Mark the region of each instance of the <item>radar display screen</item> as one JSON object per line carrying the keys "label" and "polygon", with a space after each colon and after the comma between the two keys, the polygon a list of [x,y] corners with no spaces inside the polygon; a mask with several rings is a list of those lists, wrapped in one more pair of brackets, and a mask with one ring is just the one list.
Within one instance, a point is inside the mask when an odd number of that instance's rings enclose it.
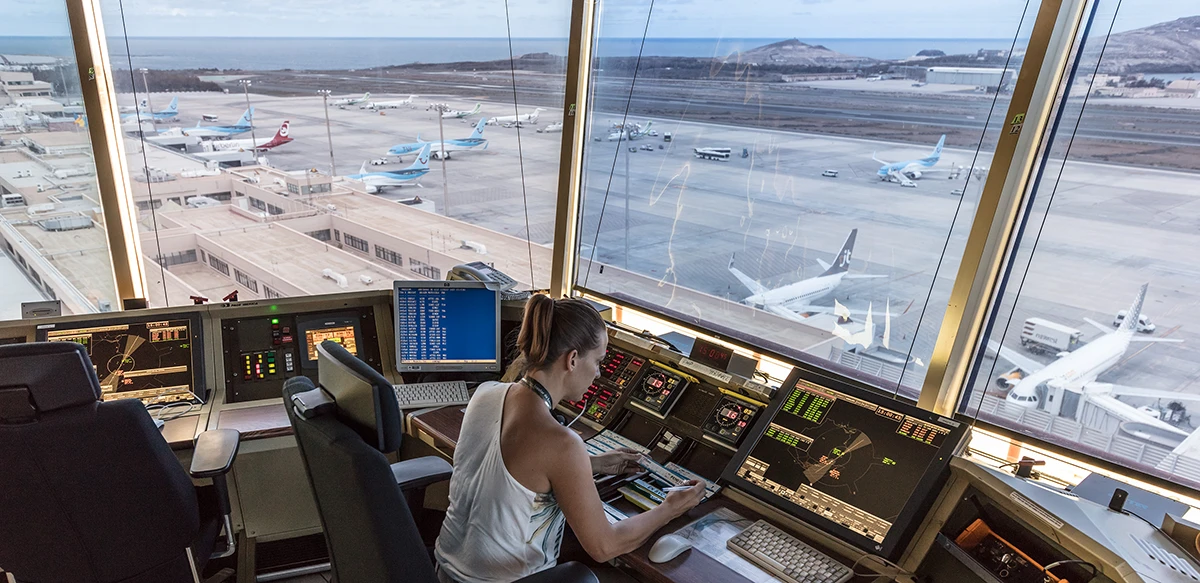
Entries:
{"label": "radar display screen", "polygon": [[932,485],[944,475],[949,459],[962,439],[965,430],[958,422],[839,383],[837,389],[803,380],[794,372],[773,406],[727,470],[727,478],[747,487],[754,495],[805,517],[818,518],[831,532],[872,552],[891,553],[914,517],[916,509],[937,494]]}
{"label": "radar display screen", "polygon": [[133,323],[117,323],[74,328],[58,328],[45,331],[45,341],[66,341],[79,343],[85,347],[99,378],[103,400],[138,398],[149,404],[192,400],[197,398],[192,366],[195,343],[193,322],[189,319],[168,320]]}

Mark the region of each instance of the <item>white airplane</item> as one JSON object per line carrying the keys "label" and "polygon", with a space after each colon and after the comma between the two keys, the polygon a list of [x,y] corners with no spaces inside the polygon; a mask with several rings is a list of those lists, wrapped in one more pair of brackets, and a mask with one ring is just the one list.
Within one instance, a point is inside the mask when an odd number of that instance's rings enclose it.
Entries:
{"label": "white airplane", "polygon": [[257,144],[251,139],[214,140],[205,142],[206,150],[211,151],[242,151],[251,149],[252,147],[257,151],[264,151],[294,141],[289,136],[289,121],[284,121],[275,135],[269,139],[262,140]]}
{"label": "white airplane", "polygon": [[536,123],[539,117],[539,113],[546,110],[543,108],[536,108],[533,112],[525,114],[495,117],[487,119],[487,125],[514,124],[525,123]]}
{"label": "white airplane", "polygon": [[561,133],[563,130],[563,122],[555,122],[537,130],[538,133]]}
{"label": "white airplane", "polygon": [[180,129],[183,135],[195,137],[208,138],[226,138],[251,131],[254,109],[255,108],[251,107],[243,113],[243,114],[235,124],[231,126],[200,126],[202,122],[198,122],[196,127]]}
{"label": "white airplane", "polygon": [[361,166],[359,174],[347,176],[347,178],[363,182],[368,193],[373,194],[380,192],[384,187],[403,186],[414,184],[419,185],[420,178],[429,172],[429,163],[431,144],[426,142],[413,164],[402,170],[375,172],[368,172],[366,162]]}
{"label": "white airplane", "polygon": [[1127,317],[1116,331],[1090,319],[1085,320],[1103,332],[1101,336],[1072,352],[1060,353],[1056,360],[1045,366],[992,340],[987,346],[1000,357],[1010,362],[1026,375],[1018,380],[1002,377],[996,382],[1012,388],[1006,397],[1006,406],[1044,409],[1057,414],[1061,409],[1067,391],[1079,395],[1085,394],[1110,410],[1120,410],[1123,414],[1145,421],[1130,411],[1136,409],[1115,399],[1115,395],[1191,400],[1200,399],[1200,395],[1188,395],[1175,392],[1126,387],[1096,382],[1097,377],[1110,369],[1122,359],[1132,342],[1182,342],[1176,339],[1135,337],[1137,323],[1149,285],[1143,283],[1128,313],[1133,317]]}
{"label": "white airplane", "polygon": [[814,305],[810,302],[821,298],[833,292],[844,279],[863,279],[887,277],[883,275],[848,274],[848,272],[858,229],[853,229],[844,243],[835,260],[835,264],[831,265],[819,259],[817,261],[825,271],[820,275],[771,290],[766,288],[733,266],[732,257],[728,269],[753,295],[743,299],[742,303],[768,311],[794,321],[801,321],[805,318],[801,314],[808,312],[833,312],[834,308]]}
{"label": "white airplane", "polygon": [[459,119],[468,117],[479,113],[481,109],[481,104],[477,103],[475,107],[471,110],[464,111],[460,110],[453,110],[445,111],[440,115],[444,119]]}
{"label": "white airplane", "polygon": [[933,166],[938,163],[945,141],[945,135],[943,134],[931,154],[921,159],[890,163],[880,159],[873,154],[872,158],[877,162],[883,164],[877,174],[881,180],[895,182],[907,187],[915,187],[916,185],[913,181],[921,178],[924,173],[928,173]]}
{"label": "white airplane", "polygon": [[482,137],[484,128],[487,120],[480,119],[476,125],[472,134],[467,138],[428,142],[422,141],[418,133],[417,141],[413,143],[395,145],[388,150],[387,155],[401,155],[420,150],[426,145],[430,145],[434,148],[433,157],[437,159],[450,159],[450,152],[480,149],[486,149],[488,145],[488,140]]}
{"label": "white airplane", "polygon": [[414,101],[417,95],[411,95],[406,99],[402,100],[375,102],[368,102],[360,106],[360,109],[369,109],[373,110],[386,109],[396,109],[402,107],[413,107]]}
{"label": "white airplane", "polygon": [[629,140],[635,140],[649,134],[653,122],[648,122],[644,127],[640,124],[625,124],[623,128],[617,129],[608,135],[608,141]]}
{"label": "white airplane", "polygon": [[331,105],[344,108],[345,106],[354,105],[368,101],[370,98],[370,93],[366,92],[361,98],[357,97],[347,97],[336,100],[329,105]]}

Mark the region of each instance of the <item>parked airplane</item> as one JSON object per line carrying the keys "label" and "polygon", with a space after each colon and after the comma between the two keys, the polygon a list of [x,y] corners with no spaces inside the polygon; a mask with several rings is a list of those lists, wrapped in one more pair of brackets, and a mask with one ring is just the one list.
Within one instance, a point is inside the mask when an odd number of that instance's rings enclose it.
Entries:
{"label": "parked airplane", "polygon": [[137,105],[131,106],[120,106],[118,109],[119,113],[125,114],[126,113],[133,113],[148,109],[148,99],[142,99]]}
{"label": "parked airplane", "polygon": [[254,107],[247,109],[233,126],[201,126],[199,121],[196,127],[183,129],[181,130],[184,135],[205,138],[224,138],[248,132],[252,129],[252,122]]}
{"label": "parked airplane", "polygon": [[922,159],[891,163],[879,159],[873,154],[873,159],[883,165],[877,172],[881,180],[897,182],[904,186],[912,187],[916,185],[911,181],[918,179],[938,162],[945,142],[945,135],[943,134],[931,154]]}
{"label": "parked airplane", "polygon": [[376,102],[370,102],[360,105],[360,109],[369,109],[373,110],[386,109],[394,109],[407,106],[411,108],[417,95],[410,95],[409,98],[403,100]]}
{"label": "parked airplane", "polygon": [[467,111],[453,110],[445,111],[440,115],[444,119],[460,119],[474,115],[480,112],[481,108],[481,104],[477,103],[474,109]]}
{"label": "parked airplane", "polygon": [[563,122],[555,122],[537,130],[538,133],[561,133],[563,130]]}
{"label": "parked airplane", "polygon": [[[1058,358],[1046,366],[993,341],[989,342],[989,349],[1016,366],[1025,376],[1016,381],[1003,376],[998,382],[1011,388],[1006,398],[1006,406],[1046,409],[1055,414],[1060,412],[1070,393],[1077,396],[1087,394],[1089,398],[1103,397],[1116,401],[1111,395],[1124,395],[1156,398],[1187,399],[1187,395],[1171,391],[1161,391],[1119,386],[1096,382],[1097,377],[1116,365],[1123,357],[1132,342],[1182,342],[1176,339],[1135,337],[1137,321],[1143,306],[1149,283],[1142,285],[1128,313],[1132,316],[1126,318],[1115,331],[1090,319],[1086,321],[1104,333],[1101,336],[1072,352],[1061,353]],[[1114,405],[1101,399],[1107,405]]]}
{"label": "parked airplane", "polygon": [[370,93],[366,92],[361,98],[353,97],[347,97],[336,100],[329,105],[344,108],[345,106],[354,105],[368,101],[370,98]]}
{"label": "parked airplane", "polygon": [[640,124],[625,124],[625,129],[619,129],[609,134],[608,141],[617,141],[622,139],[627,140],[635,140],[640,138],[649,134],[651,130],[652,122],[647,122],[644,127]]}
{"label": "parked airplane", "polygon": [[811,312],[832,312],[835,308],[811,305],[811,302],[829,294],[836,289],[843,279],[862,279],[887,277],[883,275],[848,274],[848,272],[858,229],[853,229],[844,243],[833,265],[817,260],[825,271],[820,275],[771,290],[766,288],[733,266],[733,257],[727,269],[754,294],[744,299],[742,303],[756,307],[795,321],[803,321],[802,313]]}
{"label": "parked airplane", "polygon": [[477,124],[474,131],[468,138],[447,140],[443,142],[430,142],[422,141],[418,133],[417,142],[406,144],[395,145],[387,151],[387,155],[401,155],[420,150],[424,145],[431,145],[433,149],[432,155],[434,159],[450,159],[450,152],[480,149],[486,149],[489,141],[482,137],[486,121],[482,119]]}
{"label": "parked airplane", "polygon": [[375,194],[385,187],[402,186],[413,184],[419,185],[419,179],[429,172],[429,160],[432,143],[425,143],[413,164],[402,170],[374,172],[367,172],[367,163],[363,163],[359,174],[347,176],[347,178],[363,182],[368,193]]}
{"label": "parked airplane", "polygon": [[536,123],[539,117],[539,113],[546,110],[543,108],[536,108],[533,112],[526,114],[494,117],[487,120],[487,125],[512,124],[527,123]]}
{"label": "parked airplane", "polygon": [[271,138],[266,140],[261,140],[256,146],[251,139],[215,140],[207,142],[207,148],[211,151],[242,151],[251,149],[252,147],[257,151],[264,151],[294,141],[289,136],[289,121],[284,121],[275,135]]}
{"label": "parked airplane", "polygon": [[121,115],[122,121],[127,123],[137,121],[168,121],[178,118],[178,97],[174,97],[166,108],[157,112],[148,112],[148,100],[143,100],[136,112]]}

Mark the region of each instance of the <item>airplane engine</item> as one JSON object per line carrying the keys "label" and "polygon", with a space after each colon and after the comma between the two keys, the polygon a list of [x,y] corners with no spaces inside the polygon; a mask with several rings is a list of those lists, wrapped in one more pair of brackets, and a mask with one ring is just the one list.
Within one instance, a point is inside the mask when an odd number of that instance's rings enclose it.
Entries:
{"label": "airplane engine", "polygon": [[910,178],[915,180],[921,178],[922,174],[920,171],[918,171],[914,170],[907,173],[907,174]]}
{"label": "airplane engine", "polygon": [[372,194],[376,194],[380,192],[379,188],[375,186],[367,185],[365,188],[367,193]]}

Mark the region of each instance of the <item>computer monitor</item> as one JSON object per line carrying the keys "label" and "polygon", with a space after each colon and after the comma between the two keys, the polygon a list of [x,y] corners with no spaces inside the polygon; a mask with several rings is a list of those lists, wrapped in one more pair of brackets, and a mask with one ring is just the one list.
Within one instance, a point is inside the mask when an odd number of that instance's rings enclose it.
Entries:
{"label": "computer monitor", "polygon": [[500,296],[499,291],[489,290],[485,282],[465,281],[395,281],[394,288],[397,368],[400,372],[466,371],[501,371]]}
{"label": "computer monitor", "polygon": [[762,416],[722,475],[730,484],[868,552],[895,560],[904,548],[947,477],[949,461],[964,443],[967,425],[877,394],[846,379],[798,368],[789,375],[766,414]]}
{"label": "computer monitor", "polygon": [[199,402],[205,398],[202,333],[199,313],[185,313],[133,317],[84,320],[37,325],[37,341],[66,341],[77,342],[85,347],[100,380],[103,400],[134,398],[142,400],[146,405],[179,402]]}
{"label": "computer monitor", "polygon": [[359,324],[360,315],[353,312],[339,312],[296,316],[297,336],[301,343],[300,352],[301,369],[307,371],[318,367],[318,354],[317,347],[327,339],[339,344],[356,356],[362,356],[361,347],[362,336]]}

